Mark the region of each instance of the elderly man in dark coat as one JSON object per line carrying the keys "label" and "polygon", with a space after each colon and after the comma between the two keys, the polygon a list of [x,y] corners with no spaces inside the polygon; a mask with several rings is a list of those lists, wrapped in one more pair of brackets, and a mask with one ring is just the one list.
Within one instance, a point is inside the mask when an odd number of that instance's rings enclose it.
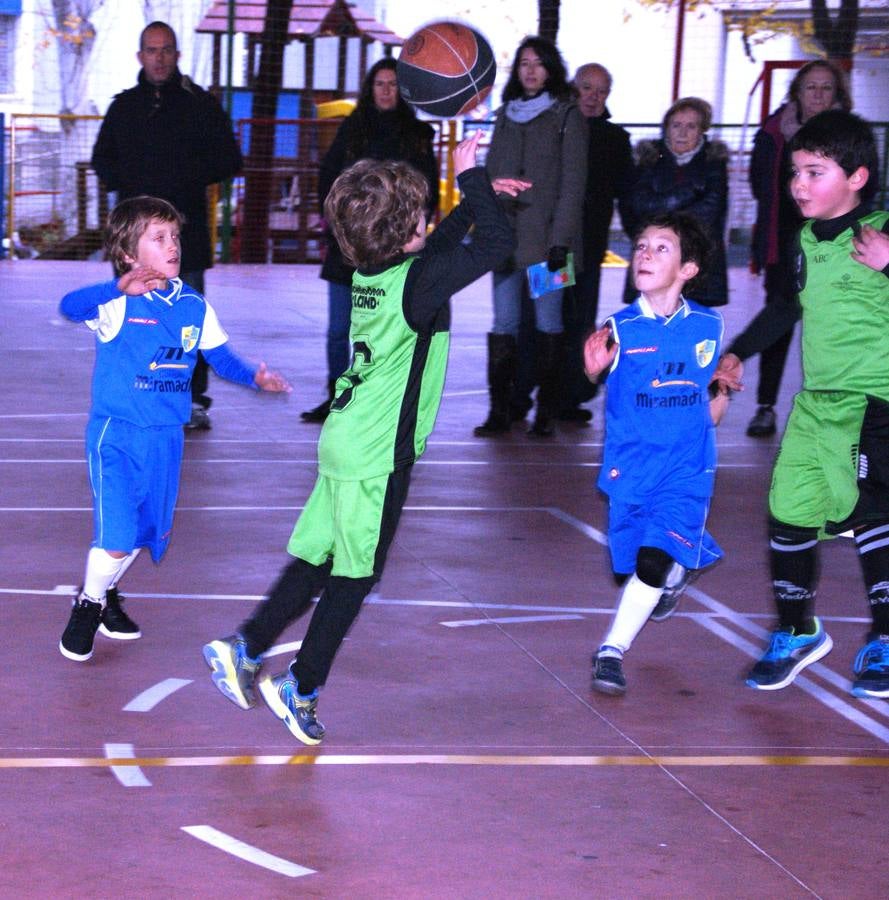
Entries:
{"label": "elderly man in dark coat", "polygon": [[595,397],[597,386],[589,382],[583,371],[582,346],[585,335],[596,325],[602,264],[608,247],[609,233],[616,201],[622,198],[632,180],[633,164],[630,137],[625,129],[609,121],[611,115],[606,104],[612,85],[612,76],[605,67],[597,63],[588,63],[578,69],[573,80],[579,109],[586,119],[589,129],[587,175],[583,214],[583,267],[576,277],[576,287],[566,293],[563,315],[565,329],[564,396],[559,418],[566,421],[588,422],[593,414],[579,405]]}

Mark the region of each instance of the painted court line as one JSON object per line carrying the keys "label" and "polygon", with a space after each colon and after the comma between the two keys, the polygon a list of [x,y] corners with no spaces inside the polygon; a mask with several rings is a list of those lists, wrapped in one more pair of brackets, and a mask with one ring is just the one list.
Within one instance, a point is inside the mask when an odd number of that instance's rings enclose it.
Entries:
{"label": "painted court line", "polygon": [[193,682],[189,679],[167,678],[140,693],[123,707],[123,711],[132,712],[147,712],[153,709],[157,704],[176,691]]}
{"label": "painted court line", "polygon": [[333,754],[196,756],[178,757],[132,757],[132,744],[113,745],[105,747],[125,750],[120,756],[95,757],[0,757],[0,769],[103,768],[120,769],[131,768],[196,768],[238,766],[289,766],[293,765],[328,766],[408,766],[417,765],[553,767],[688,767],[701,768],[748,767],[889,767],[889,756],[865,756],[802,754],[693,755],[607,754],[603,755],[493,754]]}
{"label": "painted court line", "polygon": [[[118,761],[110,765],[111,771],[120,783],[126,787],[151,787],[151,783],[144,774],[134,758],[135,754],[133,744],[105,743],[104,748],[107,759]],[[122,765],[118,764],[123,758],[132,759],[133,762]]]}
{"label": "painted court line", "polygon": [[529,623],[549,621],[580,620],[585,617],[581,615],[568,614],[564,615],[521,616],[473,619],[445,622],[439,623],[446,627],[455,628],[484,625],[499,624]]}
{"label": "painted court line", "polygon": [[194,837],[216,848],[248,862],[286,876],[294,878],[314,874],[315,870],[307,868],[249,845],[210,826],[204,825],[182,826],[182,830]]}
{"label": "painted court line", "polygon": [[262,654],[262,658],[265,659],[275,656],[288,654],[292,654],[299,650],[302,644],[301,640],[272,646],[269,650]]}

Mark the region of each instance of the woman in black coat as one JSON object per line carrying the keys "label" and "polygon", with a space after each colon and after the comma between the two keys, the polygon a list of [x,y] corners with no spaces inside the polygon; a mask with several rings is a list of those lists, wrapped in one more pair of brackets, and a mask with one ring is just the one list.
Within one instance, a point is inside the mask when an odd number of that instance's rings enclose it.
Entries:
{"label": "woman in black coat", "polygon": [[[355,110],[344,120],[320,165],[318,193],[321,210],[333,183],[340,173],[360,159],[395,160],[409,162],[425,177],[429,185],[428,221],[437,209],[439,192],[439,170],[433,147],[434,130],[431,126],[418,120],[398,90],[395,59],[386,57],[376,62],[366,74]],[[350,361],[349,332],[351,309],[351,282],[354,269],[346,264],[333,237],[328,231],[326,255],[320,277],[328,282],[328,320],[327,341],[328,397],[317,406],[300,414],[305,422],[323,422],[327,417],[336,379],[347,369]]]}
{"label": "woman in black coat", "polygon": [[[728,203],[727,147],[721,141],[711,141],[705,136],[713,118],[710,104],[700,98],[688,97],[675,101],[663,118],[663,137],[657,141],[641,141],[636,148],[636,163],[632,185],[621,201],[622,220],[628,233],[633,236],[645,220],[660,213],[682,211],[696,218],[714,242],[706,267],[707,276],[691,298],[706,306],[721,306],[728,302],[727,270],[724,234]],[[630,304],[637,296],[629,269],[623,300]]]}

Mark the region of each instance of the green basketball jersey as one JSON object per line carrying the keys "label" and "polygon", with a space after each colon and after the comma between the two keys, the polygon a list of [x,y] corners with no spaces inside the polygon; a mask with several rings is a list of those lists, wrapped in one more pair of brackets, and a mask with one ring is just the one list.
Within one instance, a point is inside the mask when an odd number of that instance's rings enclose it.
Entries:
{"label": "green basketball jersey", "polygon": [[419,333],[408,324],[404,312],[404,291],[408,272],[418,258],[409,257],[382,272],[370,275],[357,272],[353,275],[350,339],[352,347],[352,365],[337,381],[334,401],[321,433],[318,449],[320,475],[341,480],[361,480],[383,475],[414,462],[424,451],[426,440],[435,422],[443,388],[449,343],[448,331]]}
{"label": "green basketball jersey", "polygon": [[[853,230],[848,227],[833,240],[816,240],[810,220],[803,226],[800,237],[803,259],[801,292],[804,388],[814,391],[845,391],[873,395],[889,401],[889,277],[851,259]],[[880,211],[861,217],[860,222],[881,231],[889,213]]]}

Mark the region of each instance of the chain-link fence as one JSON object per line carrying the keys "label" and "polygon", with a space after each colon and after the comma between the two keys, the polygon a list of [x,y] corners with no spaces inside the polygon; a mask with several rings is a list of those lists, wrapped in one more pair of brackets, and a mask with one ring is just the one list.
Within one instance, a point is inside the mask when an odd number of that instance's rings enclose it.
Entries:
{"label": "chain-link fence", "polygon": [[[277,119],[271,123],[241,118],[235,124],[245,159],[244,173],[233,181],[230,208],[225,211],[225,195],[215,187],[209,189],[212,233],[219,258],[280,263],[318,262],[321,258],[323,225],[318,199],[318,174],[320,162],[342,119]],[[111,201],[89,164],[101,116],[10,115],[5,132],[3,184],[7,200],[3,233],[8,254],[21,258],[56,259],[87,258],[100,252],[103,227]],[[709,135],[724,142],[729,150],[730,183],[728,237],[735,244],[747,243],[756,211],[747,180],[749,158],[755,127],[716,123]],[[441,211],[446,213],[454,203],[452,151],[464,128],[483,130],[482,154],[493,130],[492,122],[432,121],[441,176]],[[260,125],[273,125],[275,153],[271,166],[258,167],[250,157],[251,129]],[[886,203],[888,123],[875,123],[881,161],[879,206]],[[246,186],[256,177],[268,180],[270,203],[261,209],[253,205]],[[660,136],[660,124],[632,123],[626,125],[634,143]]]}

